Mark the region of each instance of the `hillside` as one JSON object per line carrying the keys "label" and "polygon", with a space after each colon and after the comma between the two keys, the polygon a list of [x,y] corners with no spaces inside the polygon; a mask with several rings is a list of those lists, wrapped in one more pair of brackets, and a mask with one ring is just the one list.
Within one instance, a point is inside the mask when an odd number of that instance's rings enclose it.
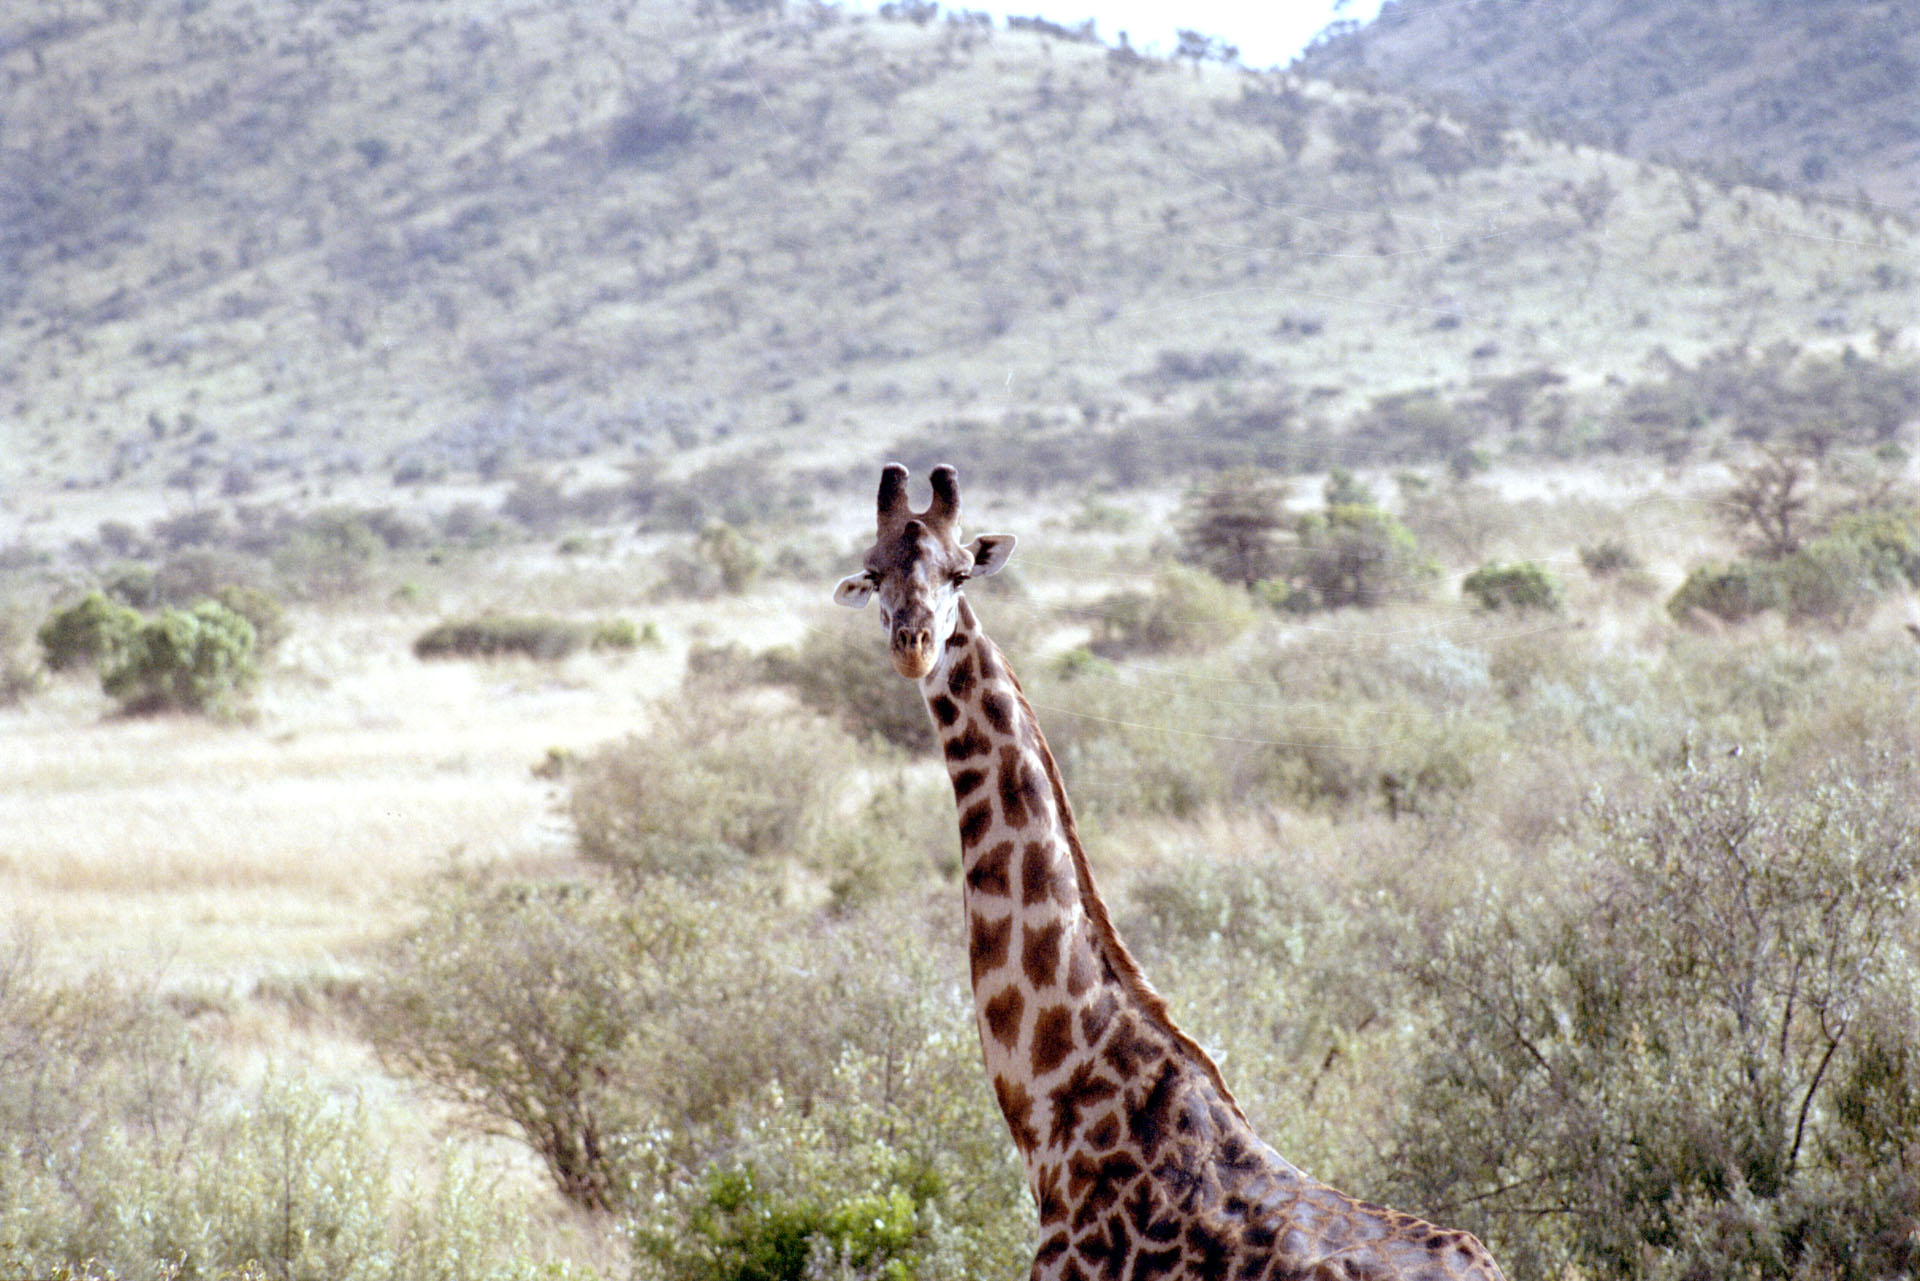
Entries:
{"label": "hillside", "polygon": [[[1649,358],[1685,363],[1783,342],[1897,352],[1912,316],[1915,234],[1886,219],[1697,179],[1602,152],[1425,113],[1399,99],[958,20],[880,21],[822,7],[741,18],[663,5],[571,7],[506,0],[429,0],[399,8],[343,0],[71,5],[60,19],[9,20],[0,39],[0,313],[0,478],[15,537],[35,522],[186,510],[208,497],[293,504],[345,484],[470,482],[556,459],[636,460],[766,448],[816,467],[870,460],[902,438],[954,421],[1147,438],[1213,435],[1229,419],[1309,466],[1383,395],[1424,391],[1461,396],[1504,376],[1543,377],[1576,395],[1644,376]],[[1404,455],[1393,427],[1348,462]],[[1043,480],[1039,457],[1000,460]]]}
{"label": "hillside", "polygon": [[1310,50],[1296,71],[1452,101],[1496,104],[1517,120],[1537,120],[1553,131],[1645,158],[1676,157],[1840,198],[1862,197],[1910,213],[1920,209],[1920,11],[1904,0],[1703,0],[1654,5],[1642,0],[1577,0],[1552,4],[1483,0],[1447,4],[1389,0],[1375,23],[1343,32]]}

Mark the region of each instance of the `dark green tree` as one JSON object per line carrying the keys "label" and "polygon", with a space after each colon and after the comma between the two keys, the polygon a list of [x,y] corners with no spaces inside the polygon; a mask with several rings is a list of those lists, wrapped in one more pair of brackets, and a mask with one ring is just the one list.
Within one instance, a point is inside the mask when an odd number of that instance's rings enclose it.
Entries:
{"label": "dark green tree", "polygon": [[1284,479],[1259,469],[1243,468],[1224,473],[1188,495],[1179,523],[1183,558],[1224,581],[1247,586],[1282,575],[1285,567],[1284,536],[1291,521],[1286,510],[1288,487]]}

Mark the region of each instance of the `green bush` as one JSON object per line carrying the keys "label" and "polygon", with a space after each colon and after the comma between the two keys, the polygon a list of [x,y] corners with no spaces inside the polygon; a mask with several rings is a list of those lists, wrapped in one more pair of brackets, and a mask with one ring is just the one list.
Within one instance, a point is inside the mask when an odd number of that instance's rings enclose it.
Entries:
{"label": "green bush", "polygon": [[212,597],[217,603],[246,619],[254,629],[257,653],[270,655],[291,632],[284,605],[268,591],[252,586],[229,584],[218,589]]}
{"label": "green bush", "polygon": [[1337,504],[1298,520],[1299,549],[1288,579],[1291,584],[1309,594],[1319,608],[1372,607],[1391,601],[1418,597],[1437,570],[1421,553],[1412,534],[1389,514],[1373,506]]}
{"label": "green bush", "polygon": [[681,1126],[679,1139],[660,1138],[650,1150],[665,1175],[647,1213],[630,1224],[639,1276],[671,1281],[816,1276],[850,1278],[1011,1276],[1031,1262],[1032,1205],[1012,1146],[980,1068],[977,1034],[953,953],[926,940],[922,914],[896,902],[829,920],[750,909],[701,949],[700,971],[638,1040],[664,1042],[678,1062],[691,1053],[731,1088],[714,1096],[707,1126]]}
{"label": "green bush", "polygon": [[1696,610],[1728,622],[1739,622],[1770,609],[1780,609],[1796,620],[1843,624],[1890,592],[1920,582],[1920,518],[1898,510],[1875,510],[1838,517],[1824,535],[1802,542],[1794,550],[1767,561],[1748,560],[1696,567],[1668,602],[1668,611],[1677,621],[1686,621]]}
{"label": "green bush", "polygon": [[571,1201],[594,1210],[614,1207],[626,1199],[619,1144],[632,1110],[619,1091],[635,1026],[649,995],[634,978],[644,961],[657,966],[681,939],[672,920],[643,921],[609,895],[572,885],[490,885],[475,877],[454,875],[437,884],[426,918],[398,941],[369,997],[367,1032],[388,1063],[429,1083],[487,1130],[519,1137],[542,1159],[557,1188]]}
{"label": "green bush", "polygon": [[666,575],[663,589],[670,594],[702,599],[724,594],[739,595],[749,590],[758,579],[764,563],[760,552],[748,538],[732,525],[716,521],[707,523],[688,550],[663,558]]}
{"label": "green bush", "polygon": [[885,659],[880,636],[866,627],[844,626],[810,628],[797,650],[777,651],[767,656],[764,669],[767,679],[790,686],[805,707],[835,719],[850,732],[862,737],[873,736],[918,754],[931,750],[937,743],[923,698],[914,683],[901,679]]}
{"label": "green bush", "polygon": [[341,509],[313,513],[288,530],[271,557],[282,584],[293,593],[308,600],[336,600],[362,592],[372,581],[373,565],[388,545],[364,513]]}
{"label": "green bush", "polygon": [[1626,543],[1613,539],[1607,539],[1595,544],[1582,546],[1578,552],[1579,558],[1586,571],[1596,577],[1606,577],[1624,572],[1637,571],[1643,566],[1641,560]]}
{"label": "green bush", "polygon": [[257,678],[255,632],[246,618],[215,601],[207,600],[186,609],[167,608],[141,622],[102,669],[102,688],[129,712],[146,713],[169,711],[216,712],[232,711],[233,700]]}
{"label": "green bush", "polygon": [[1667,602],[1667,611],[1677,622],[1688,622],[1697,612],[1726,622],[1741,622],[1776,606],[1780,598],[1778,581],[1768,566],[1749,561],[1736,561],[1723,564],[1710,564],[1695,567]]}
{"label": "green bush", "polygon": [[708,706],[680,714],[662,707],[651,730],[601,749],[579,762],[568,807],[586,859],[627,874],[702,877],[757,861],[804,856],[844,786],[854,760],[851,741],[829,723],[812,717],[765,715]]}
{"label": "green bush", "polygon": [[1810,781],[1768,775],[1762,766],[1723,758],[1717,768],[1675,767],[1658,799],[1635,811],[1604,815],[1583,893],[1521,894],[1461,917],[1409,962],[1435,1003],[1434,1032],[1400,1128],[1400,1195],[1416,1205],[1458,1205],[1463,1225],[1482,1231],[1514,1275],[1620,1277],[1883,1278],[1912,1270],[1919,1238],[1920,1038],[1909,1017],[1914,967],[1908,901],[1920,864],[1920,778],[1910,758],[1872,761]]}
{"label": "green bush", "polygon": [[638,1243],[672,1281],[805,1281],[824,1265],[854,1269],[854,1275],[879,1281],[913,1281],[919,1205],[912,1187],[891,1186],[883,1192],[854,1193],[843,1200],[823,1200],[817,1191],[791,1199],[765,1191],[753,1169],[710,1170],[703,1183],[703,1199],[695,1203],[684,1232],[639,1234]]}
{"label": "green bush", "polygon": [[108,598],[102,591],[90,591],[79,601],[50,615],[36,633],[48,671],[59,672],[85,666],[105,666],[111,664],[126,646],[142,621],[137,611]]}
{"label": "green bush", "polygon": [[1145,653],[1198,653],[1224,645],[1243,632],[1255,616],[1245,590],[1225,583],[1210,574],[1175,567],[1157,573],[1151,593],[1123,592],[1101,601],[1091,648],[1095,654],[1108,657]]}
{"label": "green bush", "polygon": [[616,618],[602,621],[592,626],[588,643],[593,650],[601,651],[627,652],[644,646],[657,647],[662,643],[659,631],[653,622],[638,626],[628,619]]}
{"label": "green bush", "polygon": [[412,650],[418,659],[473,658],[488,659],[516,655],[540,661],[558,661],[578,651],[594,637],[593,629],[584,624],[549,617],[529,616],[492,616],[483,618],[448,621],[434,626],[415,640]]}
{"label": "green bush", "polygon": [[1859,535],[1835,533],[1809,541],[1771,566],[1781,606],[1794,620],[1809,620],[1841,625],[1906,581],[1896,554]]}
{"label": "green bush", "polygon": [[1536,562],[1488,563],[1464,577],[1461,585],[1463,594],[1473,599],[1479,608],[1486,611],[1496,611],[1501,609],[1559,611],[1563,602],[1563,591],[1557,578]]}
{"label": "green bush", "polygon": [[1920,509],[1872,509],[1844,515],[1832,521],[1827,531],[1827,537],[1857,544],[1872,550],[1876,558],[1894,570],[1909,585],[1920,587]]}

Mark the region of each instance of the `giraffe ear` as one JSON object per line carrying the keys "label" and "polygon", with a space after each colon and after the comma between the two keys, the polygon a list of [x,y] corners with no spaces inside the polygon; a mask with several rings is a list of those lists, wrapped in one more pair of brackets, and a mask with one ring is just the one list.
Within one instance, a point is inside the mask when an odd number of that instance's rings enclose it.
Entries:
{"label": "giraffe ear", "polygon": [[875,585],[872,578],[869,574],[862,572],[843,579],[836,587],[833,598],[836,604],[855,609],[865,607],[875,590]]}
{"label": "giraffe ear", "polygon": [[988,534],[979,536],[970,544],[969,549],[974,561],[969,577],[983,577],[997,572],[1009,561],[1015,542],[1014,536],[1009,534]]}

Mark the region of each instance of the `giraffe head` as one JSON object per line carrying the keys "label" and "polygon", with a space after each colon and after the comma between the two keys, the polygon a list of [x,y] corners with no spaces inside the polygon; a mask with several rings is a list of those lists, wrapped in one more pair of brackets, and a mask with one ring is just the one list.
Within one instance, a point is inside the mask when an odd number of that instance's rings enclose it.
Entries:
{"label": "giraffe head", "polygon": [[1015,538],[1002,534],[981,535],[964,547],[957,540],[959,504],[955,469],[947,464],[936,467],[930,475],[934,500],[924,512],[912,512],[906,497],[907,468],[897,463],[885,467],[879,481],[877,539],[864,557],[864,570],[841,581],[835,592],[836,603],[858,609],[877,594],[894,668],[903,677],[916,680],[928,674],[958,621],[960,590],[967,579],[992,574],[1007,563]]}

